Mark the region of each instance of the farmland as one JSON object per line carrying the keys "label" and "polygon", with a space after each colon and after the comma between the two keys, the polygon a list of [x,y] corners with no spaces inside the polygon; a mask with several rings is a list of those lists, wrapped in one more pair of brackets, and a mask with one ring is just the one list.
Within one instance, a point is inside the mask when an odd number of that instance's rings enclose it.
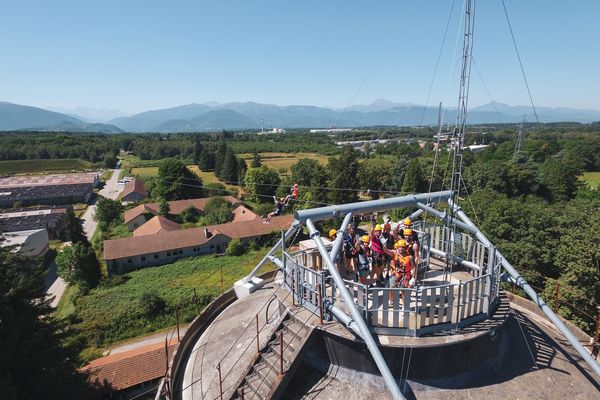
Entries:
{"label": "farmland", "polygon": [[[281,173],[286,173],[290,171],[291,166],[300,160],[300,159],[307,158],[316,160],[323,164],[327,164],[328,157],[324,155],[315,153],[281,153],[274,152],[270,153],[259,153],[262,164],[274,169]],[[254,156],[250,153],[243,153],[238,155],[245,160],[249,166]]]}
{"label": "farmland", "polygon": [[600,187],[600,172],[585,172],[580,176],[580,180],[581,180],[588,184],[591,188],[595,189],[599,189]]}
{"label": "farmland", "polygon": [[0,175],[17,174],[32,174],[39,173],[62,172],[67,172],[88,170],[93,168],[93,164],[91,162],[79,159],[34,159],[30,160],[14,160],[0,161]]}

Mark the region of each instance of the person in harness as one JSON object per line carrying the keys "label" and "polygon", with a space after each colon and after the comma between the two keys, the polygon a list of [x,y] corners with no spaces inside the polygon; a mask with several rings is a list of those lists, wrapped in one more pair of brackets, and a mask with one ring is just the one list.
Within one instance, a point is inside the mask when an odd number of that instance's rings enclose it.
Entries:
{"label": "person in harness", "polygon": [[[389,222],[386,222],[383,226],[382,232],[380,236],[380,240],[383,246],[389,250],[393,250],[396,239],[391,231],[391,226]],[[393,257],[385,253],[384,266],[384,275],[385,275],[384,279],[388,279],[390,274],[391,262]]]}
{"label": "person in harness", "polygon": [[282,214],[285,203],[285,199],[280,197],[279,201],[276,196],[273,196],[274,201],[275,205],[275,209],[273,212],[269,213],[264,223],[268,224],[272,218],[274,216],[278,216]]}
{"label": "person in harness", "polygon": [[400,229],[400,224],[397,225],[394,235],[397,239],[404,239],[408,243],[409,253],[413,256],[415,261],[415,265],[418,266],[420,259],[420,243],[418,235],[416,231],[412,229],[412,222],[410,218],[406,218],[401,222],[405,229]]}
{"label": "person in harness", "polygon": [[[343,249],[341,248],[339,252],[336,255],[334,261],[340,275],[344,274],[344,275],[348,274],[344,264]],[[332,242],[336,241],[337,235],[337,230],[332,228],[329,232],[329,237]]]}
{"label": "person in harness", "polygon": [[[393,257],[389,278],[389,288],[411,288],[415,286],[416,266],[413,256],[410,255],[408,249],[408,244],[405,240],[401,239],[394,244],[394,250],[385,249],[385,253]],[[393,303],[393,292],[390,292],[389,302]],[[405,299],[405,291],[402,291],[402,300],[404,305]]]}
{"label": "person in harness", "polygon": [[288,194],[285,198],[284,205],[288,207],[289,203],[292,199],[296,200],[298,196],[299,188],[298,184],[296,182],[291,189],[291,194]]}
{"label": "person in harness", "polygon": [[371,251],[369,247],[370,237],[367,235],[363,235],[361,239],[356,253],[358,261],[358,278],[361,284],[366,284],[369,273],[369,269],[370,265],[369,260]]}

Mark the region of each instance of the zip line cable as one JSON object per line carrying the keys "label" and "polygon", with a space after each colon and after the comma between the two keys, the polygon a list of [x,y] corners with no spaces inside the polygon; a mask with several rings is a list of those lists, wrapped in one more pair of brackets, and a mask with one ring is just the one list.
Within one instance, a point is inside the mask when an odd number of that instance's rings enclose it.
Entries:
{"label": "zip line cable", "polygon": [[515,51],[518,59],[521,71],[527,90],[528,94],[534,113],[538,127],[541,127],[536,108],[533,100],[528,82],[520,55],[516,42],[512,27],[504,0],[502,0],[502,4],[510,32]]}
{"label": "zip line cable", "polygon": [[426,100],[421,117],[420,124],[418,125],[422,126],[426,112],[429,102],[431,93],[437,73],[441,57],[444,47],[446,40],[456,1],[457,0],[453,0],[448,18],[443,36],[442,43],[439,50],[431,82],[429,88]]}
{"label": "zip line cable", "polygon": [[491,103],[495,111],[497,116],[500,123],[503,123],[498,110],[494,101],[493,100],[489,90],[481,73],[476,62],[475,58],[472,56],[472,60],[473,64],[474,65],[480,79],[486,92]]}

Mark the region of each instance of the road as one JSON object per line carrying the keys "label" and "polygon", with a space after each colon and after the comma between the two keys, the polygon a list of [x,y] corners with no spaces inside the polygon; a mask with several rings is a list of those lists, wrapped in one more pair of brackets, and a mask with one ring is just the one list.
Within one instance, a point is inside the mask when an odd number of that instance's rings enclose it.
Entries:
{"label": "road", "polygon": [[[50,305],[55,308],[63,295],[66,288],[66,284],[64,280],[57,275],[56,268],[56,264],[52,261],[46,282],[46,292],[47,296],[54,297]],[[114,169],[111,178],[106,182],[104,187],[99,192],[99,194],[110,199],[116,199],[121,191],[123,190],[123,185],[118,185],[118,178],[120,173],[120,169]],[[82,217],[83,225],[83,229],[88,239],[91,239],[97,227],[97,222],[93,220],[96,208],[95,204],[91,204],[86,210]]]}

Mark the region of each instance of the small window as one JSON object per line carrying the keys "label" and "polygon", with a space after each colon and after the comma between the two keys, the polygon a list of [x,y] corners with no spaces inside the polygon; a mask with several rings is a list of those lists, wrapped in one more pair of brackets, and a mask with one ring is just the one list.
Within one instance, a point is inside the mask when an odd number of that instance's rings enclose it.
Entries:
{"label": "small window", "polygon": [[170,252],[167,252],[167,255],[168,257],[172,255],[171,254]]}
{"label": "small window", "polygon": [[131,264],[132,263],[132,259],[130,257],[127,261],[128,264]]}
{"label": "small window", "polygon": [[179,254],[183,254],[183,250],[179,250]]}
{"label": "small window", "polygon": [[210,248],[213,249],[216,247],[213,245],[211,245]]}
{"label": "small window", "polygon": [[159,258],[159,254],[154,254],[154,259],[158,259]]}
{"label": "small window", "polygon": [[141,261],[145,261],[146,259],[146,257],[145,256],[141,256]]}

